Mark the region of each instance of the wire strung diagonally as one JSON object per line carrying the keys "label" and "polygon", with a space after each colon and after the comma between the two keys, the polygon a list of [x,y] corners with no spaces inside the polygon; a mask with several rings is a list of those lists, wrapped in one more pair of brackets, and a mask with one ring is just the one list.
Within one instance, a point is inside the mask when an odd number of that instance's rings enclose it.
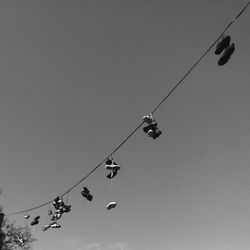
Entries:
{"label": "wire strung diagonally", "polygon": [[229,28],[236,20],[245,10],[249,5],[250,3],[249,1],[244,7],[238,14],[226,27],[223,31],[218,37],[210,46],[198,59],[193,65],[184,75],[171,90],[163,99],[153,110],[151,113],[153,114],[166,100],[177,88],[184,80],[193,70],[200,62],[208,53],[214,46],[224,34]]}
{"label": "wire strung diagonally", "polygon": [[[229,28],[242,14],[247,8],[249,6],[250,2],[250,0],[241,10],[236,16],[226,27],[223,31],[209,47],[196,61],[190,68],[177,83],[162,100],[159,104],[156,105],[156,106],[151,113],[155,113],[158,108],[162,105],[185,79],[202,60],[208,53],[224,34]],[[106,159],[110,157],[122,147],[137,131],[144,123],[143,121],[142,121],[115,149],[103,160],[93,169],[82,178],[78,181],[66,191],[62,194],[59,196],[61,197],[65,196],[67,193],[67,195],[76,187],[81,183],[99,168],[106,160]],[[7,214],[4,216],[8,216],[20,214],[32,211],[48,205],[54,201],[55,200],[51,200],[51,201],[46,202],[28,209],[20,211]]]}

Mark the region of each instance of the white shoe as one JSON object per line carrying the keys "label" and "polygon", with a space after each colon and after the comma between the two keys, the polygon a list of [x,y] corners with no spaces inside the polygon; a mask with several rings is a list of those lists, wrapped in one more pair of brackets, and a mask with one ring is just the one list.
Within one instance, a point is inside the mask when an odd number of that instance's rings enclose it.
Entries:
{"label": "white shoe", "polygon": [[117,203],[115,202],[111,202],[105,207],[109,210],[116,207],[117,205]]}
{"label": "white shoe", "polygon": [[120,168],[120,166],[114,162],[113,161],[112,165],[107,165],[104,167],[108,170],[114,171],[118,171]]}

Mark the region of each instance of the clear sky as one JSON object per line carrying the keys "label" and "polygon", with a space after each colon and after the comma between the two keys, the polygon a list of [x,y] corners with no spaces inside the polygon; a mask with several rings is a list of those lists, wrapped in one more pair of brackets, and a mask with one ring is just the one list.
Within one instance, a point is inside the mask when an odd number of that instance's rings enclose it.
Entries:
{"label": "clear sky", "polygon": [[[150,113],[193,63],[214,40],[246,3],[242,0],[159,0],[149,1],[115,0],[97,1],[36,0],[32,1],[0,1],[0,118],[0,161],[1,167],[0,186],[4,188],[1,200],[7,213],[23,210],[48,201],[63,193],[107,156],[140,122],[143,115]],[[62,228],[41,232],[41,226],[49,221],[47,214],[49,206],[30,212],[31,216],[41,215],[40,224],[32,229],[37,241],[34,245],[34,250],[240,250],[250,250],[250,115],[249,82],[250,70],[250,8],[227,30],[237,48],[226,66],[217,66],[218,57],[211,51],[178,89],[154,115],[163,134],[154,141],[140,129],[114,156],[122,169],[111,185],[107,178],[104,165],[69,194],[69,202],[73,209],[59,221]],[[92,203],[84,200],[79,192],[86,185],[94,196]],[[10,218],[23,226],[26,222],[22,214]],[[109,212],[105,207],[112,199],[119,205]]]}

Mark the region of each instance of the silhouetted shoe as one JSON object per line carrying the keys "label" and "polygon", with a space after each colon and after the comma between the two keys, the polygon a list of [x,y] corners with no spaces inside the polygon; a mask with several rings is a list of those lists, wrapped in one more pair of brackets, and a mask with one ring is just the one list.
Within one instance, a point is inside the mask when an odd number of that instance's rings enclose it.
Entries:
{"label": "silhouetted shoe", "polygon": [[84,192],[84,190],[81,191],[82,196],[86,198],[88,201],[92,201],[93,197],[89,192]]}
{"label": "silhouetted shoe", "polygon": [[154,131],[153,138],[154,139],[155,139],[159,137],[162,133],[158,128]]}
{"label": "silhouetted shoe", "polygon": [[146,123],[151,124],[154,120],[152,114],[144,116],[143,117],[143,121]]}
{"label": "silhouetted shoe", "polygon": [[223,36],[221,40],[217,45],[216,47],[215,54],[218,55],[222,53],[222,51],[228,47],[230,43],[231,38],[229,37],[231,36]]}
{"label": "silhouetted shoe", "polygon": [[33,220],[30,224],[30,225],[34,226],[32,225],[36,225],[40,222],[37,220]]}
{"label": "silhouetted shoe", "polygon": [[111,202],[105,207],[109,210],[115,208],[117,205],[117,203],[115,202]]}
{"label": "silhouetted shoe", "polygon": [[231,56],[235,50],[235,46],[233,42],[224,52],[220,59],[219,58],[218,65],[220,65],[221,66],[227,63]]}
{"label": "silhouetted shoe", "polygon": [[149,130],[153,130],[157,128],[157,124],[158,123],[154,122],[152,123],[147,126],[143,128],[143,131],[146,133],[148,133]]}
{"label": "silhouetted shoe", "polygon": [[147,134],[148,134],[148,136],[153,138],[154,136],[154,132],[151,128],[151,130],[149,130]]}
{"label": "silhouetted shoe", "polygon": [[113,171],[107,175],[108,180],[109,179],[112,179],[116,176],[118,171],[116,170],[114,171]]}
{"label": "silhouetted shoe", "polygon": [[71,211],[71,205],[65,205],[64,209],[63,207],[63,212],[67,213]]}
{"label": "silhouetted shoe", "polygon": [[107,159],[106,164],[107,165],[111,165],[112,164],[112,160],[111,159]]}
{"label": "silhouetted shoe", "polygon": [[36,220],[36,221],[40,219],[40,216],[39,215],[33,218],[35,219],[32,220]]}
{"label": "silhouetted shoe", "polygon": [[86,198],[87,198],[88,201],[92,201],[93,197],[93,195],[89,194],[88,194]]}

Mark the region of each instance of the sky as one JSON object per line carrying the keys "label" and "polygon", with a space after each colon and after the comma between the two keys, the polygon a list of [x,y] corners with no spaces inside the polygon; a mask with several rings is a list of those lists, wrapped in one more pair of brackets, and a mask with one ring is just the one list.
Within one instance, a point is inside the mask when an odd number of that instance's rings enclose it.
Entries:
{"label": "sky", "polygon": [[[237,0],[189,0],[123,1],[119,0],[95,1],[36,0],[32,1],[0,1],[0,65],[1,69],[0,80],[0,164],[1,168],[0,185],[3,189],[1,200],[6,213],[21,211],[51,200],[63,193],[99,164],[142,120],[143,115],[149,114],[245,5],[247,1]],[[140,128],[134,135],[113,157],[122,168],[112,183],[106,177],[107,172],[103,165],[69,194],[68,201],[73,210],[57,222],[63,227],[42,232],[41,226],[49,222],[47,212],[52,206],[48,205],[29,213],[31,217],[41,215],[40,225],[30,228],[37,240],[34,244],[33,250],[230,250],[250,248],[250,194],[250,130],[249,67],[250,35],[249,31],[250,13],[249,7],[227,32],[235,44],[235,52],[225,66],[217,66],[218,57],[211,51],[167,100],[154,114],[163,135],[153,141]],[[82,186],[87,186],[93,195],[93,201],[89,202],[80,195]],[[20,214],[8,217],[21,225],[31,223]],[[117,207],[109,212],[105,207],[111,201],[117,202]]]}

